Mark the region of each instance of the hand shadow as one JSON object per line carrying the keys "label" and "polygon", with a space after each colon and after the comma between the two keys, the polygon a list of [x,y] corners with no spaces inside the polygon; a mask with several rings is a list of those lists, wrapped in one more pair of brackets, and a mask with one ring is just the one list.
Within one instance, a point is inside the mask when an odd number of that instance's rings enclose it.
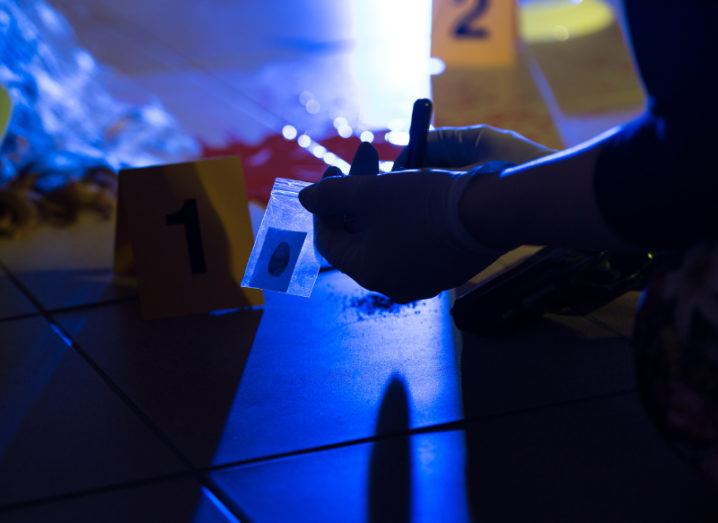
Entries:
{"label": "hand shadow", "polygon": [[[408,435],[383,437],[374,443],[371,454],[369,470],[368,501],[367,520],[373,523],[380,522],[402,523],[411,521],[411,475],[412,471],[410,439]],[[409,428],[409,406],[407,388],[403,378],[394,373],[385,390],[378,416],[375,434],[405,433]]]}

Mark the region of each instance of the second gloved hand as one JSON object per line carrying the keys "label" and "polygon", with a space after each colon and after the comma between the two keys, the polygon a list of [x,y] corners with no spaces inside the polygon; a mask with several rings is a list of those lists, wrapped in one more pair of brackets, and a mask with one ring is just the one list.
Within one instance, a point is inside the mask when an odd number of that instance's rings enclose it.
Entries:
{"label": "second gloved hand", "polygon": [[[497,128],[489,125],[482,124],[464,127],[448,127],[435,129],[428,133],[426,166],[449,169],[463,168],[463,170],[492,161],[501,161],[519,164],[534,160],[556,152],[555,150],[533,141],[514,131]],[[394,164],[394,170],[399,170],[403,168],[406,162],[407,152],[406,147],[399,155]]]}
{"label": "second gloved hand", "polygon": [[471,237],[460,222],[458,208],[459,198],[471,178],[471,174],[431,169],[406,171],[375,175],[331,176],[303,190],[299,196],[302,205],[315,215],[315,242],[320,253],[333,265],[367,289],[380,292],[400,303],[432,297],[442,291],[462,284],[494,261],[505,250],[483,247]]}

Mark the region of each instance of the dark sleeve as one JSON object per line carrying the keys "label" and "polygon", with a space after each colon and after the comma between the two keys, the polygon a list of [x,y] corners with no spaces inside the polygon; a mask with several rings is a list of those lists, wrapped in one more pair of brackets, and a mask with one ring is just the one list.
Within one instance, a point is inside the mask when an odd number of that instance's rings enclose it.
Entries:
{"label": "dark sleeve", "polygon": [[672,248],[685,246],[708,237],[715,237],[718,226],[718,162],[716,158],[718,151],[718,90],[712,77],[718,61],[718,7],[714,1],[686,0],[671,3],[666,0],[626,0],[625,10],[635,59],[648,97],[647,110],[641,117],[626,125],[606,143],[598,160],[594,180],[599,207],[608,223],[624,238],[634,244],[651,248]]}

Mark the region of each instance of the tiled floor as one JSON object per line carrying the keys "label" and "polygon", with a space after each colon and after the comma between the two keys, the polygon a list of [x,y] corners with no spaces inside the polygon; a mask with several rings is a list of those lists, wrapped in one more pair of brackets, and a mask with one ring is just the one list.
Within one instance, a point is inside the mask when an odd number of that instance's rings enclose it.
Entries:
{"label": "tiled floor", "polygon": [[128,403],[107,382],[60,334],[56,327],[43,318],[31,318],[0,323],[0,381],[2,388],[0,447],[2,451],[0,458],[0,507],[34,499],[57,496],[84,490],[175,473],[184,468],[182,463]]}
{"label": "tiled floor", "polygon": [[162,521],[169,521],[177,523],[191,523],[197,521],[208,523],[236,523],[239,519],[225,507],[212,492],[193,479],[189,478],[162,480],[118,488],[94,494],[63,498],[59,500],[36,503],[2,513],[2,521],[9,523],[31,523],[55,521],[70,522],[86,521],[91,522],[124,523],[128,522],[147,523]]}
{"label": "tiled floor", "polygon": [[[634,395],[629,394],[549,407],[535,411],[491,417],[464,424],[463,430],[448,430],[387,439],[215,472],[216,482],[260,521],[289,521],[304,516],[307,521],[469,521],[510,522],[532,521],[545,522],[713,521],[718,514],[712,491],[693,477],[682,462],[666,452],[665,443],[652,431]],[[269,497],[263,485],[285,477]]]}
{"label": "tiled floor", "polygon": [[36,313],[36,311],[32,304],[11,281],[6,275],[0,275],[0,321],[11,319]]}
{"label": "tiled floor", "polygon": [[[479,337],[455,331],[449,313],[451,294],[403,307],[378,308],[368,293],[337,272],[322,272],[311,300],[269,294],[264,310],[143,322],[133,281],[111,276],[113,224],[87,216],[70,229],[43,228],[23,238],[0,242],[0,522],[168,521],[177,522],[296,521],[705,522],[718,520],[716,497],[668,447],[646,418],[635,395],[630,334],[636,295],[627,296],[585,318],[550,317],[506,337]],[[607,49],[620,58],[614,65],[626,82],[602,84],[595,97],[560,86],[550,49],[526,49],[515,71],[452,71],[433,79],[409,70],[404,84],[367,89],[372,73],[366,61],[381,58],[382,31],[360,27],[380,2],[297,1],[276,6],[262,2],[57,0],[73,22],[84,45],[135,83],[137,93],[147,89],[159,97],[190,133],[218,147],[230,138],[255,144],[290,124],[320,140],[337,139],[331,119],[344,114],[354,125],[380,129],[407,115],[414,97],[434,91],[438,121],[460,125],[483,121],[517,128],[541,141],[571,144],[628,117],[639,109],[640,97],[613,27]],[[309,91],[322,107],[313,115],[297,99]],[[576,52],[566,52],[567,68],[587,69]],[[372,34],[369,50],[359,35]]]}

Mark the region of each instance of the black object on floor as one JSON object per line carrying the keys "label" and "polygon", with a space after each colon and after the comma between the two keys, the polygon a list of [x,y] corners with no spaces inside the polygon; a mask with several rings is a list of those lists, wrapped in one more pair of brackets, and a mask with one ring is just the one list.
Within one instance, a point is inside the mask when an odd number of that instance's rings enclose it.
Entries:
{"label": "black object on floor", "polygon": [[575,315],[585,315],[607,304],[627,292],[644,288],[655,264],[653,253],[612,253],[605,251],[588,251],[549,247],[545,247],[527,259],[499,273],[458,298],[451,311],[456,326],[462,330],[479,334],[498,334],[511,331],[529,321],[547,313]]}

